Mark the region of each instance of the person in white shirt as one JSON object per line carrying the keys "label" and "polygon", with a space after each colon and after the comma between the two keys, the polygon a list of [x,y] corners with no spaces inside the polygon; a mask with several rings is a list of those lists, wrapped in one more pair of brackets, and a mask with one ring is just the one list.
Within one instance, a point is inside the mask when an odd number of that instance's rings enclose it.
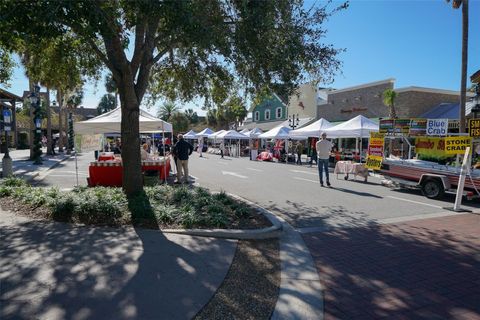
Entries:
{"label": "person in white shirt", "polygon": [[320,184],[322,187],[324,186],[323,181],[323,171],[325,171],[326,182],[327,186],[331,186],[329,179],[329,161],[330,153],[332,149],[333,145],[330,141],[326,139],[327,135],[324,131],[321,135],[321,139],[316,143],[317,159],[318,168],[319,174]]}
{"label": "person in white shirt", "polygon": [[141,160],[147,160],[149,158],[149,154],[147,150],[148,150],[148,146],[145,142],[145,145],[144,143],[141,149]]}

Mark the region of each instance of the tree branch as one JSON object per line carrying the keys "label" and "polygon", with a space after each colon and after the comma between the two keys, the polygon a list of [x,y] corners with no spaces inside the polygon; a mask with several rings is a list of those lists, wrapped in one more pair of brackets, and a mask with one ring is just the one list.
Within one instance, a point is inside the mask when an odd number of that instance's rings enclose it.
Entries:
{"label": "tree branch", "polygon": [[136,26],[135,35],[135,47],[133,55],[131,62],[132,73],[135,75],[137,74],[139,66],[144,54],[145,50],[145,38],[146,24],[142,23]]}

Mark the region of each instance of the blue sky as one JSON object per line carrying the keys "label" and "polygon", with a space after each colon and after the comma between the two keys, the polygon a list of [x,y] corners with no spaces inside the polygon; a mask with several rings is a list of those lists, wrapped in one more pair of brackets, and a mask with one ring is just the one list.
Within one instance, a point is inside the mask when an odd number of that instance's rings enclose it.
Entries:
{"label": "blue sky", "polygon": [[[335,14],[325,25],[328,31],[324,42],[347,50],[339,56],[343,64],[341,73],[337,74],[333,83],[326,86],[337,88],[343,88],[391,78],[396,78],[395,87],[417,86],[453,90],[460,90],[461,52],[461,26],[462,18],[461,9],[454,10],[451,5],[442,0],[351,0],[349,8]],[[480,0],[470,0],[469,29],[469,53],[468,76],[480,69]],[[100,97],[105,93],[104,84],[100,82],[96,85],[88,84],[85,88],[84,107],[96,108]],[[28,83],[20,66],[15,71],[9,91],[19,95],[28,88]],[[188,105],[201,114],[205,113],[194,102]],[[334,1],[333,5],[341,3],[341,1]],[[313,1],[305,1],[308,6]]]}

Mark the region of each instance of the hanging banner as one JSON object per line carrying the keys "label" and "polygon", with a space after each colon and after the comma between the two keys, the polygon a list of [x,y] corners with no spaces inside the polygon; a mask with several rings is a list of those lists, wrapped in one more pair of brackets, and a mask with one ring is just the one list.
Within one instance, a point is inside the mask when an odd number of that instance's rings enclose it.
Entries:
{"label": "hanging banner", "polygon": [[379,124],[379,133],[384,134],[390,134],[394,132],[394,120],[392,119],[380,119]]}
{"label": "hanging banner", "polygon": [[394,132],[397,134],[406,134],[406,136],[409,132],[411,119],[395,119],[394,122]]}
{"label": "hanging banner", "polygon": [[419,137],[415,139],[415,149],[416,153],[421,155],[439,159],[447,157],[447,155],[445,152],[445,139],[438,137]]}
{"label": "hanging banner", "polygon": [[368,155],[366,160],[365,167],[371,169],[376,170],[380,170],[382,165],[383,157],[380,156]]}
{"label": "hanging banner", "polygon": [[472,142],[472,138],[471,137],[463,136],[460,136],[456,137],[449,137],[445,138],[445,153],[449,155],[464,154],[467,147],[471,147]]}
{"label": "hanging banner", "polygon": [[103,146],[102,145],[102,136],[104,135],[98,134],[94,135],[76,135],[75,138],[75,147],[78,151],[79,153],[97,150],[101,150]]}
{"label": "hanging banner", "polygon": [[409,133],[410,136],[424,136],[426,135],[427,123],[427,119],[412,119],[410,124]]}
{"label": "hanging banner", "polygon": [[430,136],[443,136],[447,135],[448,129],[448,119],[428,119],[427,121],[426,134]]}

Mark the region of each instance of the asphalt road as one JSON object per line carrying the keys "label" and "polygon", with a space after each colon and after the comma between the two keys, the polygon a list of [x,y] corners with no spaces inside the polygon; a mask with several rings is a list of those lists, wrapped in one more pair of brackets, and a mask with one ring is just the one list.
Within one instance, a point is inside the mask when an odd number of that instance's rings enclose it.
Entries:
{"label": "asphalt road", "polygon": [[[307,165],[299,166],[290,164],[250,161],[246,158],[231,158],[221,159],[216,155],[204,154],[203,159],[193,154],[190,163],[190,175],[194,176],[198,185],[207,187],[213,190],[230,192],[241,196],[269,209],[280,215],[296,228],[302,231],[308,231],[312,228],[320,230],[331,227],[360,225],[376,222],[391,222],[404,219],[414,218],[421,215],[443,215],[447,213],[444,207],[453,207],[454,197],[450,196],[443,200],[431,200],[423,196],[420,191],[399,189],[393,190],[381,185],[381,179],[376,177],[369,177],[367,184],[360,178],[354,182],[352,176],[345,182],[343,174],[337,176],[330,173],[332,188],[321,187],[318,178],[318,171],[315,165],[311,168]],[[478,210],[480,201],[468,202],[464,200],[463,207]]]}
{"label": "asphalt road", "polygon": [[[317,168],[290,164],[251,161],[246,158],[229,158],[221,159],[219,155],[204,154],[202,159],[194,152],[189,161],[190,174],[195,180],[195,184],[217,191],[221,190],[241,196],[273,211],[285,219],[298,230],[307,232],[339,226],[349,226],[362,225],[374,222],[393,222],[424,215],[433,216],[448,214],[444,207],[453,207],[454,197],[449,196],[441,201],[428,199],[418,191],[412,190],[392,189],[382,186],[378,177],[369,177],[367,184],[360,177],[355,182],[352,176],[345,182],[343,173],[337,177],[331,173],[332,188],[320,187]],[[75,167],[75,158],[70,158],[48,172],[40,184],[44,186],[57,186],[61,189],[73,188],[76,184]],[[85,186],[89,162],[94,160],[92,152],[77,156],[79,184]],[[479,211],[480,201],[464,201],[462,207]]]}

